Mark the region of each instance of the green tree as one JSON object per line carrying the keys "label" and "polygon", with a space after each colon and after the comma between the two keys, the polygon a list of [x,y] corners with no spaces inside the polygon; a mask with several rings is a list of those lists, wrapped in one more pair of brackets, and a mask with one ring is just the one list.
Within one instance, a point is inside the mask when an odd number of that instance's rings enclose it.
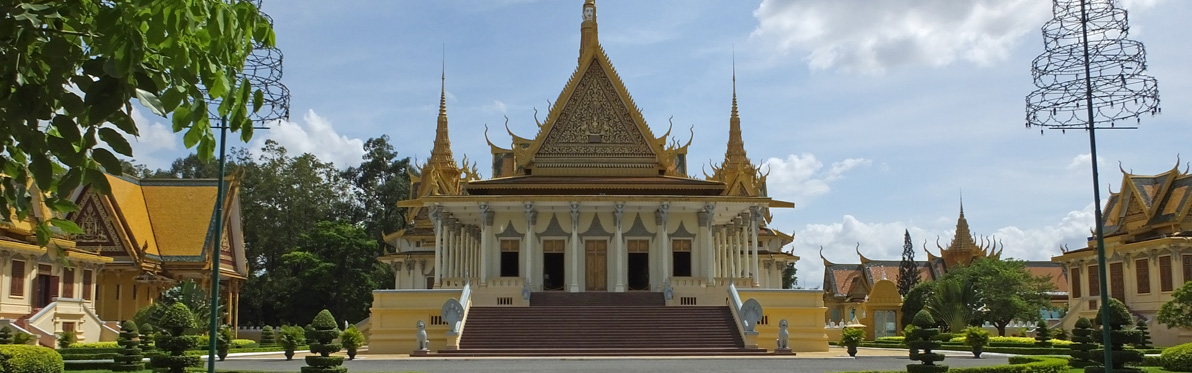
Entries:
{"label": "green tree", "polygon": [[974,305],[975,296],[974,292],[975,286],[972,282],[965,278],[957,276],[945,277],[935,282],[932,292],[926,302],[926,307],[933,316],[934,320],[947,327],[949,333],[960,333],[969,325],[979,318],[978,312]]}
{"label": "green tree", "polygon": [[932,282],[923,282],[914,286],[903,298],[901,309],[900,327],[904,328],[911,325],[914,317],[919,311],[924,309],[926,303],[932,292],[934,286]]}
{"label": "green tree", "polygon": [[782,289],[792,289],[797,282],[797,270],[794,262],[789,262],[785,264],[782,273]]}
{"label": "green tree", "polygon": [[282,283],[284,291],[280,297],[288,307],[284,310],[286,318],[293,320],[314,317],[315,310],[327,309],[349,321],[355,322],[367,317],[371,306],[372,292],[378,286],[372,275],[375,266],[385,266],[375,259],[377,243],[360,228],[351,224],[325,221],[319,223],[307,233],[302,234],[297,249],[284,255],[278,272],[284,276]]}
{"label": "green tree", "polygon": [[1175,291],[1172,295],[1171,299],[1160,307],[1157,317],[1157,321],[1171,328],[1187,328],[1192,327],[1192,282],[1187,282]]}
{"label": "green tree", "polygon": [[920,271],[914,259],[914,248],[909,234],[909,230],[904,230],[904,243],[902,257],[899,266],[898,282],[897,285],[899,293],[905,297],[913,287],[919,283],[919,279]]}
{"label": "green tree", "polygon": [[973,284],[973,297],[969,304],[971,308],[983,310],[976,321],[988,321],[996,327],[1000,336],[1004,336],[1006,326],[1012,321],[1037,321],[1041,319],[1040,310],[1053,308],[1048,293],[1056,290],[1050,278],[1032,275],[1026,270],[1024,261],[1009,259],[976,259],[968,266],[948,273],[945,278],[953,277],[964,278]]}
{"label": "green tree", "polygon": [[361,164],[346,169],[341,176],[352,184],[353,212],[350,221],[360,222],[367,233],[383,245],[383,235],[405,228],[404,208],[396,207],[396,202],[408,199],[410,182],[409,180],[410,158],[398,158],[398,154],[390,143],[387,134],[377,138],[369,138],[364,145],[365,153]]}
{"label": "green tree", "polygon": [[[253,134],[247,115],[261,106],[263,93],[253,89],[247,80],[235,81],[254,45],[272,46],[275,38],[270,24],[249,1],[185,0],[128,0],[14,1],[0,5],[0,120],[6,126],[0,144],[0,210],[12,210],[16,219],[25,220],[36,208],[32,203],[32,193],[43,193],[47,207],[60,214],[78,209],[69,199],[76,186],[90,185],[103,192],[110,188],[102,172],[122,173],[123,165],[115,153],[128,157],[134,155],[126,137],[140,134],[131,116],[133,98],[158,116],[171,115],[174,132],[185,132],[184,143],[204,158],[212,157],[215,141],[208,118],[208,102],[222,102],[214,111],[229,119],[229,126],[247,141]],[[38,223],[37,238],[42,245],[50,242],[50,224],[70,233],[81,233],[77,226],[61,218]]]}

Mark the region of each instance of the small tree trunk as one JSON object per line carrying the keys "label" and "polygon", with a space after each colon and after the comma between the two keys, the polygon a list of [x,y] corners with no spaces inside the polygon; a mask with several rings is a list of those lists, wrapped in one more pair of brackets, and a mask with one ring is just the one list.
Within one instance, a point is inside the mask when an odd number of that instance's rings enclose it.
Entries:
{"label": "small tree trunk", "polygon": [[1004,337],[1005,335],[1006,325],[1007,327],[1008,323],[999,323],[995,322],[994,324],[998,332],[998,335]]}

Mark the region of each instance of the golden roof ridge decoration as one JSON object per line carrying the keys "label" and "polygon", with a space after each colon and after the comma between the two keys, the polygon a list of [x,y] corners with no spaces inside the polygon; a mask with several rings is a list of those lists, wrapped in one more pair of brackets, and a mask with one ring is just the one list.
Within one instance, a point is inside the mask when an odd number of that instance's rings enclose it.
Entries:
{"label": "golden roof ridge decoration", "polygon": [[[769,171],[762,172],[760,164],[755,166],[748,157],[744,147],[737,100],[735,73],[735,61],[732,76],[732,101],[729,122],[730,126],[724,161],[718,165],[712,164],[713,173],[709,176],[705,171],[705,178],[725,182],[727,186],[724,195],[766,196],[765,186]],[[771,219],[767,211],[767,222]]]}

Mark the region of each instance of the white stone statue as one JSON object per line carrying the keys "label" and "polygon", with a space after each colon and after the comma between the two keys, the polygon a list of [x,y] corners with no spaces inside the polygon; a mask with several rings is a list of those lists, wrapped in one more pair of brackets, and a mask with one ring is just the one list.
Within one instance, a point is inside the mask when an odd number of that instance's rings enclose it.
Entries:
{"label": "white stone statue", "polygon": [[418,346],[418,351],[429,351],[429,343],[428,336],[426,330],[426,323],[422,320],[418,320],[416,324],[418,330],[416,335]]}
{"label": "white stone statue", "polygon": [[788,323],[786,319],[782,319],[779,323],[779,328],[777,342],[777,349],[789,349],[788,343],[789,337],[788,327]]}

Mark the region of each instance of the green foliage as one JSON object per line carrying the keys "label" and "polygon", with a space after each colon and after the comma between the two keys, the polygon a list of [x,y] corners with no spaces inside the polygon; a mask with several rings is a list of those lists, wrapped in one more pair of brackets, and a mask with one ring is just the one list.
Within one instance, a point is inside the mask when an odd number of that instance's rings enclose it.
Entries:
{"label": "green foliage", "polygon": [[953,369],[952,372],[961,373],[1067,373],[1069,369],[1066,359],[1041,356],[1010,356],[1010,365],[1000,365]]}
{"label": "green foliage", "polygon": [[[951,332],[960,332],[978,318],[975,296],[975,284],[967,278],[959,277],[946,277],[942,279],[934,281],[932,296],[926,301],[926,309],[930,310],[934,320],[940,322]],[[915,322],[916,326],[925,327]]]}
{"label": "green foliage", "polygon": [[1187,282],[1173,292],[1170,300],[1162,305],[1157,314],[1157,321],[1173,329],[1178,328],[1188,328],[1192,327],[1192,282]]}
{"label": "green foliage", "polygon": [[183,334],[186,329],[191,329],[196,327],[194,316],[186,305],[181,303],[175,303],[169,306],[164,307],[160,315],[157,325],[173,336],[179,336]]}
{"label": "green foliage", "polygon": [[184,355],[186,351],[197,346],[197,337],[190,335],[185,335],[185,330],[193,328],[196,324],[192,314],[185,304],[178,302],[164,308],[160,318],[159,325],[166,331],[155,338],[155,346],[168,354],[155,355],[150,358],[150,365],[154,368],[172,373],[182,373],[186,367],[198,366],[201,362],[198,357]]}
{"label": "green foliage", "polygon": [[10,327],[6,326],[0,329],[0,344],[12,344],[12,331]]}
{"label": "green foliage", "polygon": [[18,332],[13,335],[13,344],[22,345],[26,345],[30,344],[34,339],[33,335],[26,333]]}
{"label": "green foliage", "polygon": [[[913,325],[920,329],[925,328],[930,328],[935,326],[935,321],[931,314],[925,310],[920,310],[914,317],[913,321]],[[934,335],[939,331],[930,333],[930,335]]]}
{"label": "green foliage", "polygon": [[972,284],[961,288],[971,289],[972,293],[965,297],[960,297],[970,310],[984,310],[979,312],[975,311],[968,322],[988,322],[997,327],[1000,335],[1005,335],[1005,327],[1014,320],[1035,321],[1040,319],[1040,310],[1052,308],[1048,292],[1056,290],[1050,278],[1042,276],[1035,276],[1028,272],[1023,261],[1008,259],[995,260],[986,258],[975,260],[967,266],[948,272],[942,279],[958,281],[962,284]]}
{"label": "green foliage", "polygon": [[[255,44],[274,45],[273,29],[249,1],[230,2],[202,0],[80,0],[6,3],[0,21],[0,35],[5,35],[0,51],[0,123],[6,126],[0,141],[0,211],[14,210],[2,218],[24,220],[34,211],[33,193],[43,193],[44,203],[58,215],[78,210],[69,198],[76,187],[87,184],[103,192],[110,189],[102,171],[119,174],[123,167],[116,154],[132,158],[132,149],[125,137],[139,135],[130,103],[134,99],[158,116],[170,116],[173,132],[185,132],[184,146],[195,147],[203,158],[212,158],[215,142],[209,121],[208,103],[223,102],[212,111],[228,118],[232,131],[240,131],[242,140],[248,141],[253,133],[248,113],[261,105],[248,81],[235,79]],[[41,246],[49,243],[52,225],[67,233],[83,233],[77,226],[66,219],[39,220],[35,233]],[[37,191],[25,186],[32,179]]]}
{"label": "green foliage", "polygon": [[974,326],[971,326],[964,329],[964,343],[969,346],[976,347],[983,347],[989,343],[990,337],[990,333],[983,328]]}
{"label": "green foliage", "polygon": [[840,344],[844,346],[850,346],[855,347],[859,345],[864,339],[865,335],[865,330],[858,328],[844,328],[842,331],[842,335],[841,339]]}
{"label": "green foliage", "polygon": [[138,329],[136,325],[133,321],[129,320],[122,323],[117,343],[122,347],[120,354],[113,359],[114,361],[110,369],[113,371],[138,371],[144,369],[143,356],[139,347],[140,342]]}
{"label": "green foliage", "polygon": [[1162,367],[1167,370],[1181,372],[1192,372],[1192,343],[1186,343],[1180,345],[1168,348],[1163,351],[1160,356]]}
{"label": "green foliage", "polygon": [[909,230],[904,230],[904,243],[902,256],[899,265],[899,269],[897,283],[897,287],[900,294],[905,297],[919,282],[920,271],[918,266],[914,260],[914,247],[909,234]]}
{"label": "green foliage", "polygon": [[[904,329],[908,326],[911,326],[913,317],[921,310],[923,310],[927,301],[931,296],[934,286],[932,282],[922,282],[911,288],[905,296],[904,294],[901,310],[900,322]],[[910,335],[905,330],[903,335]]]}
{"label": "green foliage", "polygon": [[1136,349],[1147,349],[1152,348],[1150,335],[1148,327],[1146,321],[1139,319],[1136,324],[1135,333],[1137,337],[1137,341],[1133,344]]}
{"label": "green foliage", "polygon": [[787,262],[783,268],[782,273],[782,289],[793,289],[797,281],[797,269],[794,262]]}
{"label": "green foliage", "polygon": [[1035,329],[1036,336],[1035,338],[1037,346],[1042,347],[1049,347],[1053,345],[1050,341],[1051,337],[1051,332],[1046,322],[1041,320],[1037,322]]}
{"label": "green foliage", "polygon": [[0,371],[7,372],[36,373],[59,373],[63,371],[64,367],[64,363],[61,355],[56,351],[52,349],[38,346],[20,345],[0,345],[0,353],[4,358],[0,363]]}
{"label": "green foliage", "polygon": [[100,349],[116,349],[120,348],[118,342],[111,341],[107,342],[92,342],[76,343],[71,345],[70,349],[75,350]]}
{"label": "green foliage", "polygon": [[312,339],[310,346],[311,352],[319,354],[319,356],[306,356],[307,367],[302,368],[302,373],[319,373],[346,372],[346,368],[342,367],[343,357],[330,357],[329,354],[340,351],[340,345],[331,342],[342,334],[337,328],[335,320],[330,311],[323,309],[316,316],[306,331],[307,337]]}
{"label": "green foliage", "polygon": [[1134,325],[1134,320],[1127,307],[1120,301],[1115,298],[1109,298],[1109,302],[1104,305],[1108,306],[1099,308],[1095,318],[1091,321],[1099,326],[1102,322],[1102,313],[1107,307],[1109,310],[1109,325],[1112,329],[1117,330],[1129,325]]}
{"label": "green foliage", "polygon": [[1075,324],[1072,334],[1072,339],[1073,343],[1069,348],[1071,349],[1070,356],[1071,356],[1070,365],[1075,368],[1082,368],[1093,364],[1093,358],[1089,352],[1097,348],[1096,340],[1093,337],[1094,330],[1092,328],[1092,324],[1086,317],[1080,317]]}
{"label": "green foliage", "polygon": [[340,337],[340,341],[349,356],[349,359],[354,359],[358,348],[363,347],[365,340],[363,333],[358,330],[355,325],[350,325],[343,333]]}
{"label": "green foliage", "polygon": [[276,344],[273,328],[267,325],[262,328],[260,342],[260,346],[271,346]]}
{"label": "green foliage", "polygon": [[914,316],[913,323],[917,328],[913,333],[914,340],[909,342],[910,352],[910,360],[919,360],[922,364],[911,364],[907,365],[907,372],[913,372],[926,373],[947,371],[948,367],[944,365],[937,365],[934,363],[945,360],[945,355],[938,353],[933,353],[932,350],[940,347],[941,342],[931,339],[940,331],[935,326],[936,323],[931,314],[926,310],[921,310]]}
{"label": "green foliage", "polygon": [[70,347],[73,343],[77,342],[77,334],[72,331],[64,331],[58,335],[57,343],[59,348],[66,348]]}

